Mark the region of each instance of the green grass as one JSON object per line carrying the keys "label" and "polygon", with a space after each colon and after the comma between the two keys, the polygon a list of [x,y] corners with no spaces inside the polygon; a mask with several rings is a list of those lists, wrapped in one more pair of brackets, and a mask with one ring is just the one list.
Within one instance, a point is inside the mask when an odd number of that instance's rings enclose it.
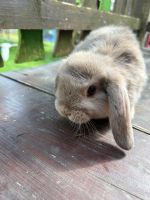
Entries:
{"label": "green grass", "polygon": [[7,34],[5,33],[0,33],[0,43],[6,42],[13,43],[18,43],[19,37],[18,39],[18,34],[16,33]]}
{"label": "green grass", "polygon": [[[15,61],[15,57],[17,52],[17,47],[14,47],[10,48],[10,55],[9,60],[4,63],[4,67],[2,68],[0,68],[0,72],[4,72],[9,71],[19,70],[23,69],[36,67],[47,64],[48,63],[58,60],[58,58],[53,58],[51,53],[53,48],[53,44],[46,42],[44,42],[45,55],[45,59],[43,60],[28,62],[23,63],[19,64],[17,64],[13,61]],[[0,39],[0,43],[8,42],[8,40],[2,39],[4,40]]]}

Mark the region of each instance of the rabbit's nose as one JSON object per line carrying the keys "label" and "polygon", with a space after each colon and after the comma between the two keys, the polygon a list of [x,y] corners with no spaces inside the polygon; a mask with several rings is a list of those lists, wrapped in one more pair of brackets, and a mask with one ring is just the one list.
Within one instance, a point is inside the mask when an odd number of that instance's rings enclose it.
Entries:
{"label": "rabbit's nose", "polygon": [[65,105],[60,102],[59,103],[56,99],[55,103],[55,107],[58,112],[61,116],[68,117],[71,115],[71,111],[69,111],[69,110],[66,105]]}
{"label": "rabbit's nose", "polygon": [[63,110],[64,115],[67,117],[69,117],[71,114],[72,113],[67,110]]}
{"label": "rabbit's nose", "polygon": [[69,117],[67,116],[71,115],[71,113],[65,106],[61,105],[59,108],[59,110],[62,114],[63,115],[66,117]]}

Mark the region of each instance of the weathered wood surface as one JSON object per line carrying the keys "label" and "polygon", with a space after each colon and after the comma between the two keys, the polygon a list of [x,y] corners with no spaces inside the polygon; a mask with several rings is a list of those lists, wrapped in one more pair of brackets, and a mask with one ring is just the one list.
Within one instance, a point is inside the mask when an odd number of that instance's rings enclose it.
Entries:
{"label": "weathered wood surface", "polygon": [[125,12],[125,11],[127,0],[117,0],[115,1],[114,12],[122,14],[126,13]]}
{"label": "weathered wood surface", "polygon": [[[80,31],[79,35],[77,32],[74,36],[75,36],[74,39],[74,46],[80,42],[82,40],[89,34],[91,30],[88,30],[84,31]],[[82,2],[82,6],[85,7],[89,7],[93,9],[96,9],[97,11],[98,7],[98,1],[96,0],[85,0]]]}
{"label": "weathered wood surface", "polygon": [[42,66],[35,69],[37,70],[29,69],[18,71],[2,73],[3,75],[18,81],[25,84],[36,88],[37,89],[41,90],[46,93],[53,95],[54,93],[54,83],[56,75],[60,65],[61,61],[58,61]]}
{"label": "weathered wood surface", "polygon": [[148,0],[141,0],[143,1],[135,0],[131,0],[133,1],[132,6],[132,16],[138,17],[142,18],[141,19],[142,24],[146,22],[148,18],[150,9],[150,1]]}
{"label": "weathered wood surface", "polygon": [[126,16],[121,16],[118,14],[108,13],[104,12],[100,12],[94,9],[80,7],[80,8],[71,4],[66,3],[53,0],[26,0],[22,1],[18,0],[0,0],[0,28],[8,28],[31,29],[55,28],[61,29],[68,30],[76,29],[77,30],[87,30],[94,29],[101,26],[108,24],[118,24],[127,25],[134,29],[139,29],[140,25],[140,21],[139,19]]}
{"label": "weathered wood surface", "polygon": [[134,16],[132,10],[134,2],[134,0],[126,0],[126,5],[124,14],[130,16]]}
{"label": "weathered wood surface", "polygon": [[135,122],[140,125],[148,129],[149,131],[150,129],[150,53],[146,52],[148,53],[145,53],[145,61],[147,69],[148,79],[148,80],[143,93],[142,94],[139,102],[136,108],[136,113],[134,121]]}
{"label": "weathered wood surface", "polygon": [[87,200],[100,199],[113,200],[140,199],[149,200],[150,192],[150,172],[149,174],[150,164],[149,158],[150,152],[150,138],[148,135],[135,131],[135,148],[128,152],[124,152],[116,146],[110,132],[107,131],[107,123],[103,121],[99,122],[99,130],[102,134],[98,141],[94,136],[87,138],[77,139],[73,136],[73,132],[72,128],[68,122],[57,114],[54,108],[54,98],[50,95],[44,93],[10,80],[0,77],[0,89],[1,93],[0,98],[0,144],[1,148],[0,161],[0,200],[13,199],[18,200],[37,199],[54,200],[59,199],[66,200],[72,199]]}
{"label": "weathered wood surface", "polygon": [[81,4],[85,7],[89,7],[95,9],[97,9],[98,3],[98,1],[96,0],[83,0],[83,4]]}
{"label": "weathered wood surface", "polygon": [[150,12],[148,18],[146,25],[146,31],[149,32],[150,32]]}
{"label": "weathered wood surface", "polygon": [[74,47],[73,44],[73,30],[59,30],[57,34],[57,40],[56,40],[54,48],[52,54],[55,57],[62,57],[68,55],[72,51]]}
{"label": "weathered wood surface", "polygon": [[19,30],[19,42],[18,49],[15,61],[16,63],[20,63],[30,61],[36,61],[42,59],[44,59],[45,54],[44,50],[43,39],[43,35],[42,30]]}
{"label": "weathered wood surface", "polygon": [[[57,33],[57,37],[54,48],[52,54],[55,57],[62,57],[67,55],[72,51],[74,47],[73,44],[73,39],[72,41],[73,35],[73,30],[58,30]],[[75,0],[71,0],[73,1],[69,1],[69,3],[75,4]],[[63,0],[58,0],[61,2],[63,2]]]}
{"label": "weathered wood surface", "polygon": [[146,32],[147,21],[150,11],[150,1],[148,0],[143,0],[141,1],[137,0],[133,0],[132,15],[132,16],[137,17],[141,19],[141,28],[139,34],[140,39],[143,39],[144,38],[145,30]]}
{"label": "weathered wood surface", "polygon": [[[31,85],[36,88],[45,92],[53,95],[54,93],[54,83],[56,75],[60,65],[61,61],[56,62],[51,64],[49,64],[43,67],[42,65],[41,67],[34,69],[30,69],[17,72],[12,72],[2,73],[5,75],[11,78],[28,85]],[[136,114],[134,119],[133,122],[138,125],[149,130],[150,131],[150,84],[150,59],[148,58],[145,59],[147,67],[147,71],[149,78],[147,86],[145,88],[144,92],[143,92],[140,100],[136,108]]]}

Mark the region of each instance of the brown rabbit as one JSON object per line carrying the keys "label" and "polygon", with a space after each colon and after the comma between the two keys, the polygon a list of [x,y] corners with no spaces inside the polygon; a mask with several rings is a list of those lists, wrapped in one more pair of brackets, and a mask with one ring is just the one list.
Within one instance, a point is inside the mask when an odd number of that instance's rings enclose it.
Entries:
{"label": "brown rabbit", "polygon": [[134,116],[134,108],[139,98],[146,81],[146,73],[145,66],[138,42],[135,36],[128,27],[116,26],[107,26],[93,31],[88,35],[86,39],[77,45],[74,51],[64,60],[56,78],[55,93],[56,98],[55,102],[55,106],[58,112],[69,119],[73,122],[79,124],[86,123],[92,119],[103,118],[109,117],[110,123],[115,140],[120,147],[127,150],[133,146],[134,140],[131,120]]}

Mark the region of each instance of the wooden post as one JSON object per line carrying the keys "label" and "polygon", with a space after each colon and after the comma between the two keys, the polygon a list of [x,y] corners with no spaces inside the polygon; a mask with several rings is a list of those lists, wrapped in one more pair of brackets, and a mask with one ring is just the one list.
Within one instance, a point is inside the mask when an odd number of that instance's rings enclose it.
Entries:
{"label": "wooden post", "polygon": [[15,61],[16,63],[20,63],[30,61],[34,61],[39,60],[44,58],[44,50],[43,41],[42,30],[19,30],[19,43],[17,55]]}
{"label": "wooden post", "polygon": [[123,14],[125,13],[125,11],[127,0],[116,0],[114,8],[114,12],[116,13]]}
{"label": "wooden post", "polygon": [[[98,9],[98,0],[84,0],[83,3],[84,8],[85,7],[89,7],[94,9]],[[83,39],[89,34],[90,30],[85,30],[87,31],[83,31],[81,35],[81,41]]]}
{"label": "wooden post", "polygon": [[[73,37],[73,44],[75,45],[79,43],[80,41],[81,40],[82,40],[89,34],[91,30],[86,30],[84,31],[75,31]],[[82,0],[81,6],[82,5],[84,7],[88,7],[94,9],[96,9],[97,11],[98,7],[98,0]]]}
{"label": "wooden post", "polygon": [[57,34],[57,38],[52,54],[55,57],[62,57],[68,55],[72,50],[73,49],[72,38],[73,31],[71,30],[59,30]]}
{"label": "wooden post", "polygon": [[149,14],[146,27],[146,31],[149,32],[150,32],[150,12]]}
{"label": "wooden post", "polygon": [[132,12],[132,16],[140,18],[141,22],[141,28],[140,26],[139,36],[140,40],[143,40],[144,38],[145,30],[146,32],[147,21],[150,11],[150,0],[144,0],[138,1],[140,0],[134,0],[133,5]]}
{"label": "wooden post", "polygon": [[[74,31],[72,30],[68,31],[64,30],[60,30],[58,33],[57,39],[53,52],[53,56],[58,57],[64,56],[70,53],[73,49],[75,44],[76,44],[81,40],[83,39],[89,34],[90,30],[82,31]],[[97,9],[97,0],[81,0],[80,2],[82,6]],[[70,1],[68,0],[67,2],[71,3],[75,3],[75,0]],[[58,1],[62,1],[64,0],[60,0]],[[66,0],[64,1],[66,2]]]}
{"label": "wooden post", "polygon": [[0,68],[4,66],[4,63],[0,52]]}
{"label": "wooden post", "polygon": [[[57,33],[57,37],[54,48],[52,54],[55,57],[62,57],[67,55],[72,51],[74,46],[73,45],[72,41],[73,35],[73,30],[59,30]],[[65,0],[65,3],[66,2],[70,3],[75,4],[75,0]],[[57,0],[60,1],[64,1],[64,0]]]}
{"label": "wooden post", "polygon": [[130,16],[132,16],[133,12],[132,14],[132,11],[134,0],[126,0],[126,5],[124,14]]}

